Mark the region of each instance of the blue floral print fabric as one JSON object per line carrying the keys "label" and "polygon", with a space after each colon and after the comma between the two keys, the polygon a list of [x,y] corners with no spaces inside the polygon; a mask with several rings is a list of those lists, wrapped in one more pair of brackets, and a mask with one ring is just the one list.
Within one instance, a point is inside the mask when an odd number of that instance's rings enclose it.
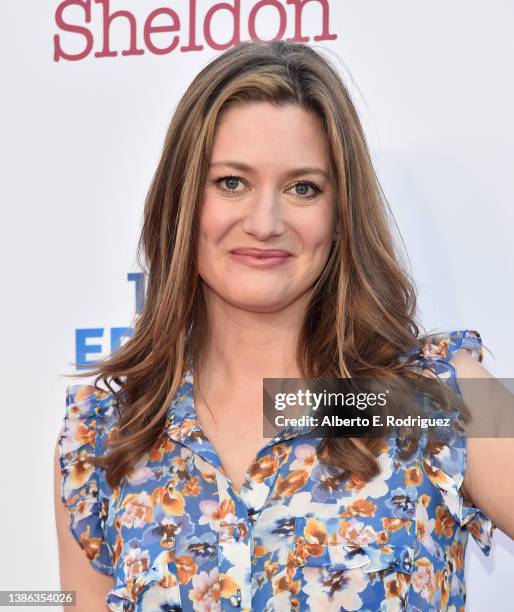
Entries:
{"label": "blue floral print fabric", "polygon": [[[193,373],[190,368],[170,406],[165,431],[152,450],[143,457],[118,488],[110,489],[103,471],[87,462],[87,455],[102,455],[116,423],[116,406],[112,394],[84,384],[68,386],[63,432],[59,438],[63,502],[69,511],[71,531],[94,568],[113,577],[113,587],[106,595],[107,608],[114,611],[222,611],[238,609],[271,612],[296,610],[329,611],[463,610],[465,605],[464,556],[469,533],[486,556],[491,549],[494,526],[490,518],[476,508],[465,505],[460,489],[466,466],[466,438],[458,434],[449,444],[430,447],[422,439],[415,453],[407,460],[400,459],[394,437],[387,438],[377,458],[382,472],[367,483],[356,477],[340,480],[336,472],[316,460],[316,449],[322,440],[282,430],[259,451],[240,490],[231,485],[216,452],[198,423],[193,400]],[[476,330],[460,330],[430,335],[415,364],[436,371],[442,379],[459,389],[451,357],[460,349],[467,349],[481,362],[483,355],[482,341]]]}

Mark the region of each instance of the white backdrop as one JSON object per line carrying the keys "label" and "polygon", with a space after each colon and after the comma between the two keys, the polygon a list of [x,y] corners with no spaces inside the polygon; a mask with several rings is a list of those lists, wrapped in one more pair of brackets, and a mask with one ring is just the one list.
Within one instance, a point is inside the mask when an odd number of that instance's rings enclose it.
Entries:
{"label": "white backdrop", "polygon": [[[135,18],[140,55],[124,56],[119,52],[130,47],[128,21],[120,17],[112,23],[109,42],[117,57],[94,57],[102,48],[102,6],[91,1],[28,0],[4,2],[0,10],[2,57],[2,123],[1,222],[2,294],[4,406],[1,433],[3,502],[0,508],[3,548],[0,589],[59,589],[57,551],[53,513],[52,470],[53,450],[64,411],[65,378],[82,342],[94,346],[84,358],[95,359],[110,350],[111,328],[130,326],[135,306],[135,285],[126,275],[136,272],[135,253],[144,200],[173,108],[194,74],[219,52],[205,43],[204,14],[217,4],[214,0],[111,0],[110,11],[129,9]],[[514,99],[514,5],[507,0],[473,1],[349,0],[308,1],[304,11],[302,31],[312,44],[326,49],[339,62],[362,117],[378,173],[408,249],[420,293],[420,304],[427,329],[477,328],[495,357],[486,354],[485,365],[498,377],[514,377],[514,291],[513,287]],[[467,553],[468,610],[512,610],[514,543],[497,530],[492,557],[485,559],[471,538]],[[151,35],[154,46],[166,47],[175,35],[179,37],[177,49],[164,55],[151,54],[144,42],[144,22],[152,10],[162,7],[175,10],[181,19],[178,31]],[[277,35],[280,10],[285,18],[283,39],[294,34],[294,7],[281,0],[263,3],[254,22],[258,37],[269,40]],[[88,49],[86,36],[60,28],[57,10],[68,4],[62,19],[90,30],[90,52],[77,61],[54,59],[56,34],[64,51],[72,56]],[[210,22],[213,40],[230,41],[232,24],[228,11],[218,11]],[[182,51],[190,35],[189,6],[196,6],[196,42],[203,50]],[[244,0],[241,4],[241,39],[249,39],[248,16],[258,1]],[[332,40],[312,40],[320,33],[323,4]],[[153,25],[171,24],[171,17],[160,16]],[[85,20],[88,6],[92,11],[89,25]]]}

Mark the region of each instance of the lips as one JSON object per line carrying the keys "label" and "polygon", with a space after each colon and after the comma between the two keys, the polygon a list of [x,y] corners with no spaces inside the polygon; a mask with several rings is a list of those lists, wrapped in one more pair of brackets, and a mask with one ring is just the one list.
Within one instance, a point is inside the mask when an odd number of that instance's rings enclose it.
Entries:
{"label": "lips", "polygon": [[235,254],[248,256],[255,257],[286,257],[290,255],[289,251],[278,249],[267,249],[245,248],[240,248],[230,251]]}
{"label": "lips", "polygon": [[254,268],[272,268],[286,263],[291,258],[291,253],[285,250],[279,249],[238,248],[231,251],[230,254],[233,260],[238,263]]}

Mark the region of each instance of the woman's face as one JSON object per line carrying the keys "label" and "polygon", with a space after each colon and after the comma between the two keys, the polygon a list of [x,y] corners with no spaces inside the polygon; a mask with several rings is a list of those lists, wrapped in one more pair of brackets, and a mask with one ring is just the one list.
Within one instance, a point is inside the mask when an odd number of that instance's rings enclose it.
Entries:
{"label": "woman's face", "polygon": [[[335,234],[334,187],[328,148],[320,121],[316,115],[291,105],[279,108],[265,102],[230,107],[224,112],[217,127],[201,206],[198,261],[199,271],[206,292],[214,292],[218,297],[236,307],[255,312],[272,312],[284,309],[302,296],[314,283],[324,269]],[[244,249],[258,249],[259,257],[246,254]]]}

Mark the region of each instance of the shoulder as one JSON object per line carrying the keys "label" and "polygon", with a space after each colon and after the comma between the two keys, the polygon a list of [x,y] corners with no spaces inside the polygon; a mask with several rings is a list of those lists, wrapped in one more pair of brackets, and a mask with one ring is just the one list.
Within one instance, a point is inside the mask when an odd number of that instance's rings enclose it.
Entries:
{"label": "shoulder", "polygon": [[457,379],[493,377],[482,364],[485,353],[485,348],[481,335],[476,329],[462,329],[441,331],[425,335],[419,338],[417,365],[433,372],[443,379],[457,393],[462,396],[462,386]]}
{"label": "shoulder", "polygon": [[66,387],[66,400],[67,416],[82,415],[94,415],[103,418],[111,414],[115,404],[115,398],[113,393],[90,384],[73,384]]}
{"label": "shoulder", "polygon": [[[494,525],[488,512],[491,508],[482,506],[470,484],[474,471],[474,453],[466,432],[456,433],[444,444],[433,444],[423,450],[423,464],[429,478],[440,491],[444,502],[453,518],[462,527],[466,527],[473,536],[484,553],[488,554],[491,548]],[[484,347],[480,333],[473,329],[447,330],[429,334],[422,338],[420,355],[423,366],[436,372],[444,382],[461,396],[469,409],[468,397],[463,391],[462,379],[492,377],[483,365]]]}
{"label": "shoulder", "polygon": [[63,435],[61,442],[64,453],[74,452],[79,449],[93,451],[95,455],[103,452],[106,440],[117,418],[117,405],[113,394],[92,385],[80,384],[67,386],[65,394],[65,405]]}
{"label": "shoulder", "polygon": [[479,332],[473,329],[458,329],[435,332],[423,336],[422,341],[421,353],[423,358],[428,361],[451,361],[455,359],[458,354],[466,353],[475,361],[479,363],[483,361],[484,353],[484,348],[482,338]]}
{"label": "shoulder", "polygon": [[110,497],[112,492],[104,476],[104,470],[91,462],[90,458],[103,456],[106,451],[108,440],[113,431],[117,415],[117,409],[114,395],[92,385],[76,384],[66,387],[63,425],[57,441],[57,447],[60,470],[60,492],[61,500],[68,512],[70,520],[69,527],[77,541],[84,550],[93,567],[104,573],[112,573],[109,550],[104,541],[103,526],[108,510]]}
{"label": "shoulder", "polygon": [[[88,459],[92,457],[100,457],[104,455],[107,449],[109,439],[114,433],[118,412],[114,394],[92,385],[76,384],[66,387],[63,425],[58,441],[63,479],[64,491],[69,498],[72,490],[78,486],[87,484],[91,485],[91,479],[95,476],[97,469]],[[105,484],[102,478],[101,483],[102,487],[101,494]]]}
{"label": "shoulder", "polygon": [[[504,385],[482,364],[483,354],[482,340],[479,333],[473,330],[474,340],[469,334],[470,330],[462,330],[451,337],[450,333],[435,338],[428,350],[429,355],[437,355],[448,363],[456,386],[470,412],[471,420],[466,429],[466,435],[457,437],[457,444],[461,446],[462,462],[461,470],[463,479],[460,490],[471,511],[480,508],[482,516],[487,516],[490,520],[487,531],[491,529],[491,524],[498,527],[512,538],[514,537],[514,521],[510,509],[514,503],[514,492],[510,484],[511,475],[514,470],[514,439],[511,434],[514,423],[513,398]],[[482,382],[486,378],[487,384]]]}

